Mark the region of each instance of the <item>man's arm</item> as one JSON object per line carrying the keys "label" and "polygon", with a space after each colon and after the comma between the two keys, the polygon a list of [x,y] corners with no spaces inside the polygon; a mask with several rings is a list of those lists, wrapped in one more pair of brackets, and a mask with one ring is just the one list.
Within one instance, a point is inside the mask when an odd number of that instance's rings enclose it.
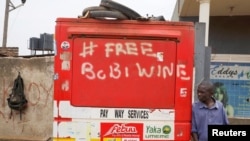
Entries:
{"label": "man's arm", "polygon": [[198,141],[198,136],[196,132],[192,132],[191,137],[192,135],[192,141]]}

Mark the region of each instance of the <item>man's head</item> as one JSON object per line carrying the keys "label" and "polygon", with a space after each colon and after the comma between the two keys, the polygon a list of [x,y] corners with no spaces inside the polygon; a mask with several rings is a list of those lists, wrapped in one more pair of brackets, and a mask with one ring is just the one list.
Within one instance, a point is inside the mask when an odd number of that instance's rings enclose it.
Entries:
{"label": "man's head", "polygon": [[214,93],[214,86],[212,82],[205,80],[203,81],[198,85],[197,94],[198,99],[202,102],[208,102],[206,101],[210,100]]}

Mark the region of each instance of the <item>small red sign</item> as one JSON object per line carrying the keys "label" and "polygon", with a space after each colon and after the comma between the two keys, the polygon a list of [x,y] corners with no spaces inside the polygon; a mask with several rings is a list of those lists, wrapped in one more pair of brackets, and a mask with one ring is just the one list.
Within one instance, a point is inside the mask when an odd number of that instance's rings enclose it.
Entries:
{"label": "small red sign", "polygon": [[101,123],[101,141],[137,141],[141,141],[143,136],[143,124],[139,123]]}

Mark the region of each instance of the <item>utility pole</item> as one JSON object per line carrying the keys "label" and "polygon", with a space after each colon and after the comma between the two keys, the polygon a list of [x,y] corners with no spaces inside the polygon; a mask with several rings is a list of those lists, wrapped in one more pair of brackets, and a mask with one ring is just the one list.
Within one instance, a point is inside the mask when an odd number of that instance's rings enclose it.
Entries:
{"label": "utility pole", "polygon": [[2,46],[4,48],[6,48],[7,40],[7,32],[8,26],[9,12],[9,6],[10,0],[6,0],[5,14],[4,23],[3,37]]}
{"label": "utility pole", "polygon": [[[23,6],[26,1],[27,0],[21,0],[22,4],[18,5],[19,6],[14,6],[14,4],[10,1],[12,0],[6,0],[5,14],[4,21],[4,25],[3,36],[2,47],[5,49],[7,46],[7,36],[8,28],[9,12],[10,12],[15,9],[21,6]],[[11,7],[12,9],[9,8]]]}

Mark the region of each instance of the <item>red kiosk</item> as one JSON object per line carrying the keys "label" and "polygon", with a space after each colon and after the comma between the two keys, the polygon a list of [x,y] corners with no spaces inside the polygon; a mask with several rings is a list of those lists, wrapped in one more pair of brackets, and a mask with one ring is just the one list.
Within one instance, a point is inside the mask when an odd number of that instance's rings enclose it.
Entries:
{"label": "red kiosk", "polygon": [[194,23],[184,22],[152,21],[122,20],[105,20],[74,18],[58,18],[56,22],[56,40],[55,71],[56,77],[54,83],[54,117],[53,134],[54,140],[66,140],[83,141],[87,140],[96,141],[132,141],[175,140],[190,141],[192,95],[193,81],[194,49]]}

